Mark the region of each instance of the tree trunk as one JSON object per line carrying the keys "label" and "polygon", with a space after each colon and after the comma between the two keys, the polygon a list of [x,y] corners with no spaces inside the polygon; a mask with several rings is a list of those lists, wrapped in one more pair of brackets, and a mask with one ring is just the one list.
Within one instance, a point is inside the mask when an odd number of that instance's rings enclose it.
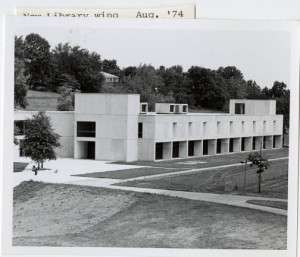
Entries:
{"label": "tree trunk", "polygon": [[41,168],[43,168],[43,161],[41,161]]}
{"label": "tree trunk", "polygon": [[39,171],[40,167],[40,162],[39,161],[37,163],[38,167],[37,167]]}
{"label": "tree trunk", "polygon": [[259,173],[258,176],[258,193],[261,193],[261,173]]}

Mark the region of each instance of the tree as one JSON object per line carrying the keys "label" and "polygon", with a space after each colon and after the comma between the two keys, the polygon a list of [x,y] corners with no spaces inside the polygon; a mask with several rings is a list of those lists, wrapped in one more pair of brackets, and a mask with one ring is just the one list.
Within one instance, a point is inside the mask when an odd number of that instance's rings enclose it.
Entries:
{"label": "tree", "polygon": [[51,87],[53,91],[58,91],[58,88],[62,86],[62,81],[64,82],[66,76],[76,80],[76,90],[86,93],[97,92],[101,92],[101,88],[104,81],[103,75],[101,74],[102,66],[100,55],[94,52],[90,53],[87,49],[83,49],[78,46],[72,47],[68,43],[64,44],[58,44],[55,48],[51,53],[52,75]]}
{"label": "tree", "polygon": [[[221,75],[225,82],[223,86],[225,87],[229,95],[229,98],[234,99],[239,99],[246,98],[247,95],[246,82],[244,79],[242,72],[234,66],[229,66],[225,67],[220,67],[217,71],[218,74]],[[228,102],[225,103],[228,104]]]}
{"label": "tree", "polygon": [[262,98],[262,94],[260,86],[255,82],[257,81],[252,80],[248,80],[246,83],[246,95],[247,99],[258,99]]}
{"label": "tree", "polygon": [[43,164],[45,160],[51,160],[56,158],[55,148],[60,146],[59,140],[60,136],[54,132],[49,119],[43,112],[39,112],[39,113],[35,115],[30,119],[26,119],[26,129],[24,133],[24,150],[25,156],[27,156],[37,163],[38,169],[43,168]]}
{"label": "tree", "polygon": [[274,98],[278,98],[286,96],[287,90],[287,85],[283,82],[281,82],[275,81],[273,84],[272,88],[270,90],[270,96]]}
{"label": "tree", "polygon": [[102,62],[102,70],[105,72],[116,75],[116,76],[120,76],[120,69],[118,65],[117,66],[117,61],[115,60],[110,60],[104,59]]}
{"label": "tree", "polygon": [[225,106],[229,99],[229,95],[224,86],[225,82],[221,75],[216,72],[212,70],[196,66],[192,66],[188,71],[187,75],[190,80],[191,84],[191,90],[196,106],[200,107],[209,108],[220,110],[224,110]]}
{"label": "tree", "polygon": [[[161,100],[164,98],[164,94],[160,93],[160,89],[164,87],[164,82],[161,76],[157,72],[153,66],[149,65],[142,65],[137,68],[135,75],[131,74],[130,76],[124,77],[121,84],[121,88],[122,92],[131,93],[135,93],[140,94],[141,100],[143,102],[148,102],[150,110],[158,98]],[[170,101],[170,95],[166,98]]]}
{"label": "tree", "polygon": [[15,40],[15,53],[14,74],[14,104],[15,108],[19,107],[24,108],[27,106],[26,96],[27,92],[27,82],[28,76],[25,75],[25,71],[24,50],[24,43],[22,37],[17,37],[16,35]]}
{"label": "tree", "polygon": [[60,85],[62,85],[57,90],[60,95],[58,99],[58,101],[57,110],[62,111],[72,111],[74,110],[75,98],[75,92],[79,92],[80,85],[78,81],[72,76],[68,74],[62,74],[61,77]]}
{"label": "tree", "polygon": [[47,40],[43,38],[38,34],[31,33],[25,37],[24,44],[24,56],[26,63],[26,75],[28,75],[28,79],[27,83],[31,89],[41,89],[46,90],[49,83],[50,69],[50,46]]}
{"label": "tree", "polygon": [[261,193],[261,186],[262,178],[262,174],[270,165],[267,159],[263,158],[261,154],[262,153],[255,152],[249,154],[247,160],[251,162],[250,165],[251,166],[255,165],[256,166],[257,166],[258,184],[258,193]]}

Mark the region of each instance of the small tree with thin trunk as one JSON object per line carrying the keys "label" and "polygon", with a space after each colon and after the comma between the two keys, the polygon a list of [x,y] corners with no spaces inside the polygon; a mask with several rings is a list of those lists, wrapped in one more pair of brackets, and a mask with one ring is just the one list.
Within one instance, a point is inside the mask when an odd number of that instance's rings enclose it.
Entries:
{"label": "small tree with thin trunk", "polygon": [[26,129],[24,133],[24,150],[25,156],[29,157],[37,163],[37,169],[43,168],[43,164],[45,160],[49,160],[56,159],[55,148],[60,146],[59,140],[60,136],[54,132],[49,119],[44,112],[40,112],[35,115],[30,119],[26,120]]}
{"label": "small tree with thin trunk", "polygon": [[256,167],[257,165],[257,172],[256,172],[258,176],[258,193],[261,193],[261,186],[262,178],[262,174],[270,165],[267,159],[263,158],[264,157],[260,154],[262,153],[255,152],[249,154],[247,160],[251,162],[250,165],[251,166],[255,165]]}

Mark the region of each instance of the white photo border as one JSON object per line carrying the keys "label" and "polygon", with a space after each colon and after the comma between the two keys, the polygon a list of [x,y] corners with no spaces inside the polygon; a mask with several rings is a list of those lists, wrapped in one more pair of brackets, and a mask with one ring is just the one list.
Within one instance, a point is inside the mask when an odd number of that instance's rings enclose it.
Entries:
{"label": "white photo border", "polygon": [[[299,62],[300,30],[297,22],[272,21],[228,20],[211,20],[207,19],[199,20],[131,20],[127,19],[114,21],[106,20],[96,21],[92,19],[49,18],[43,17],[21,17],[7,16],[5,20],[4,61],[3,65],[5,69],[2,88],[4,93],[2,112],[3,161],[3,172],[1,173],[2,205],[2,255],[54,255],[60,256],[64,255],[81,256],[126,256],[130,257],[159,256],[177,257],[182,256],[201,256],[210,257],[215,256],[232,257],[237,256],[250,257],[259,256],[264,257],[269,256],[292,257],[297,256],[298,200],[299,194],[298,186],[299,142]],[[13,176],[13,129],[14,103],[13,99],[14,91],[14,46],[15,26],[21,22],[25,22],[21,26],[48,27],[66,27],[108,29],[146,29],[191,30],[254,31],[269,30],[289,32],[292,40],[290,56],[290,77],[289,86],[291,91],[290,126],[290,139],[288,195],[288,250],[225,250],[203,249],[171,249],[149,248],[119,248],[97,247],[18,247],[12,246],[12,218],[13,190],[12,186]]]}

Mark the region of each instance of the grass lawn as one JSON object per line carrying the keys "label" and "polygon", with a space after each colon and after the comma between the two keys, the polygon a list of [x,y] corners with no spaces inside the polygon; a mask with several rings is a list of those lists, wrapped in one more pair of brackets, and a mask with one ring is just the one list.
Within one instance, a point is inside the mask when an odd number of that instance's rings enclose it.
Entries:
{"label": "grass lawn", "polygon": [[275,208],[287,210],[287,202],[281,201],[274,201],[258,200],[248,200],[247,203],[258,205],[266,206]]}
{"label": "grass lawn", "polygon": [[29,163],[19,162],[14,162],[13,165],[14,172],[19,172],[23,171],[28,164]]}
{"label": "grass lawn", "polygon": [[184,170],[186,170],[187,169],[169,168],[151,167],[142,167],[144,168],[140,168],[126,169],[113,171],[99,172],[82,174],[78,175],[73,175],[75,176],[86,177],[101,178],[122,179],[126,179],[145,176],[168,173],[173,172]]}
{"label": "grass lawn", "polygon": [[257,191],[257,179],[256,168],[248,166],[247,169],[247,191],[243,193],[244,177],[244,166],[208,170],[192,173],[193,174],[178,175],[170,177],[165,177],[119,183],[118,185],[149,188],[154,188],[174,190],[198,192],[223,193],[231,193],[252,195],[281,198],[283,199],[287,199],[288,187],[288,160],[283,160],[279,161],[274,161],[270,163],[270,168],[263,173],[262,193],[258,194]]}
{"label": "grass lawn", "polygon": [[260,211],[217,204],[156,195],[138,193],[79,186],[59,184],[49,184],[30,181],[22,183],[14,189],[13,230],[13,246],[62,246],[147,247],[182,248],[211,248],[226,249],[230,248],[247,249],[286,249],[287,229],[287,217]]}

